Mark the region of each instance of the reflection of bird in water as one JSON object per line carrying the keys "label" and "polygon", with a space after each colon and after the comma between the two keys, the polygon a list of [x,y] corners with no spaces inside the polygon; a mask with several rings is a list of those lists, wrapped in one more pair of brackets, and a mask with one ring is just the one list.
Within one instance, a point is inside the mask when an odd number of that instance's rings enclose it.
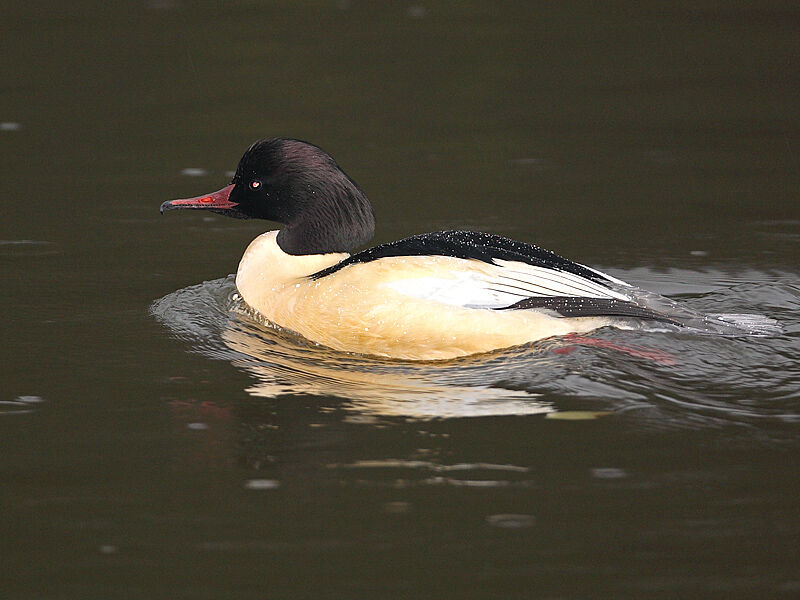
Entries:
{"label": "reflection of bird in water", "polygon": [[673,302],[535,246],[484,233],[455,231],[426,234],[375,247],[351,256],[347,254],[368,241],[374,233],[373,209],[362,189],[320,148],[298,140],[275,138],[258,141],[245,152],[230,186],[205,196],[165,202],[160,209],[204,209],[239,218],[261,218],[285,224],[283,230],[264,233],[250,244],[239,265],[235,284],[247,304],[271,322],[298,333],[312,341],[340,351],[416,360],[444,359],[518,345],[552,336],[586,332],[608,325],[626,326],[647,321],[673,326],[689,325],[737,330],[730,323],[692,313]]}
{"label": "reflection of bird in water", "polygon": [[448,365],[444,363],[419,365],[380,361],[338,353],[319,346],[301,346],[297,338],[268,328],[257,328],[253,325],[234,322],[221,333],[227,347],[244,356],[232,362],[257,377],[257,383],[246,390],[251,395],[263,397],[303,394],[338,397],[345,400],[347,408],[366,415],[401,416],[416,418],[536,414],[554,412],[551,403],[538,401],[538,394],[486,386],[486,372],[477,365],[458,363]]}

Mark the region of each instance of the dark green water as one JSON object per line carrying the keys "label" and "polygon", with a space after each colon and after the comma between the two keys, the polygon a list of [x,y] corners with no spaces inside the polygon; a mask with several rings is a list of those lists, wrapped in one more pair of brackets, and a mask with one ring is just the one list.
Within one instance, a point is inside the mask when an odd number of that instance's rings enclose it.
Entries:
{"label": "dark green water", "polygon": [[[0,247],[3,348],[0,374],[0,598],[794,598],[800,595],[800,504],[798,424],[800,420],[800,10],[791,2],[646,3],[402,2],[150,2],[5,2],[0,10]],[[784,334],[755,338],[726,338],[658,332],[599,331],[587,345],[558,340],[444,364],[413,365],[337,355],[256,325],[231,309],[232,273],[247,242],[272,224],[190,214],[159,216],[161,201],[219,189],[251,141],[274,134],[306,139],[326,148],[369,194],[379,219],[375,243],[442,228],[476,228],[538,244],[704,311],[765,314],[782,322]]]}

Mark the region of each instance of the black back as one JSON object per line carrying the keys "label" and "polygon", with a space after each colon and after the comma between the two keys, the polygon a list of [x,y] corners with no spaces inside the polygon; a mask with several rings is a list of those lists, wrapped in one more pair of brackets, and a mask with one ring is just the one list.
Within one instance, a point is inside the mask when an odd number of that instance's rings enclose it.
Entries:
{"label": "black back", "polygon": [[433,233],[422,234],[374,247],[354,255],[343,261],[313,275],[312,278],[319,279],[349,265],[368,262],[382,258],[400,256],[440,255],[466,259],[474,259],[489,263],[496,259],[522,262],[527,264],[569,272],[604,285],[610,281],[598,273],[542,248],[488,233],[469,231],[442,231]]}

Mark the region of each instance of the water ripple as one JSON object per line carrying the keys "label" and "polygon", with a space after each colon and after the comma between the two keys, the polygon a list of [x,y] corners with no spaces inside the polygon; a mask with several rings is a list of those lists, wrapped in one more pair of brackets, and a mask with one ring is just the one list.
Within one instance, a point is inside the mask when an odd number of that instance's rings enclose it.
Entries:
{"label": "water ripple", "polygon": [[5,401],[0,401],[0,415],[9,415],[26,414],[34,412],[37,408],[44,400],[40,396],[25,395],[21,396],[18,396],[12,400]]}
{"label": "water ripple", "polygon": [[258,322],[239,301],[232,276],[178,290],[155,302],[150,311],[193,350],[216,359],[226,360],[250,373],[255,381],[245,391],[254,396],[274,398],[302,394],[342,398],[344,409],[363,415],[422,419],[509,415],[556,415],[629,419],[646,426],[667,428],[726,427],[757,431],[768,438],[792,436],[800,415],[796,399],[800,396],[800,363],[797,349],[800,336],[800,291],[795,273],[703,273],[675,270],[666,273],[631,272],[642,286],[676,288],[692,286],[683,300],[689,308],[703,312],[757,312],[779,320],[784,332],[768,336],[724,336],[675,331],[624,331],[608,328],[587,335],[553,338],[515,348],[440,362],[418,363],[350,355],[321,347],[268,323]]}

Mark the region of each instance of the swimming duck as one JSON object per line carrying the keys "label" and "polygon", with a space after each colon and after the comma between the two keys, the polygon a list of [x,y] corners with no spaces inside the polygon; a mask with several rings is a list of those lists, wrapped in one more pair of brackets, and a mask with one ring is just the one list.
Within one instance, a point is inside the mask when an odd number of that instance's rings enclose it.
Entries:
{"label": "swimming duck", "polygon": [[475,231],[445,231],[417,235],[350,255],[374,235],[375,215],[366,194],[323,149],[296,139],[270,138],[257,141],[243,154],[230,185],[208,195],[163,202],[161,212],[174,209],[201,209],[233,217],[264,219],[282,224],[284,228],[259,235],[246,249],[236,273],[236,287],[245,303],[268,321],[322,345],[341,351],[412,360],[445,359],[514,346],[553,336],[586,332],[605,326],[624,326],[639,320],[681,325],[680,315],[672,301],[644,291],[594,269],[569,260],[536,246]]}

